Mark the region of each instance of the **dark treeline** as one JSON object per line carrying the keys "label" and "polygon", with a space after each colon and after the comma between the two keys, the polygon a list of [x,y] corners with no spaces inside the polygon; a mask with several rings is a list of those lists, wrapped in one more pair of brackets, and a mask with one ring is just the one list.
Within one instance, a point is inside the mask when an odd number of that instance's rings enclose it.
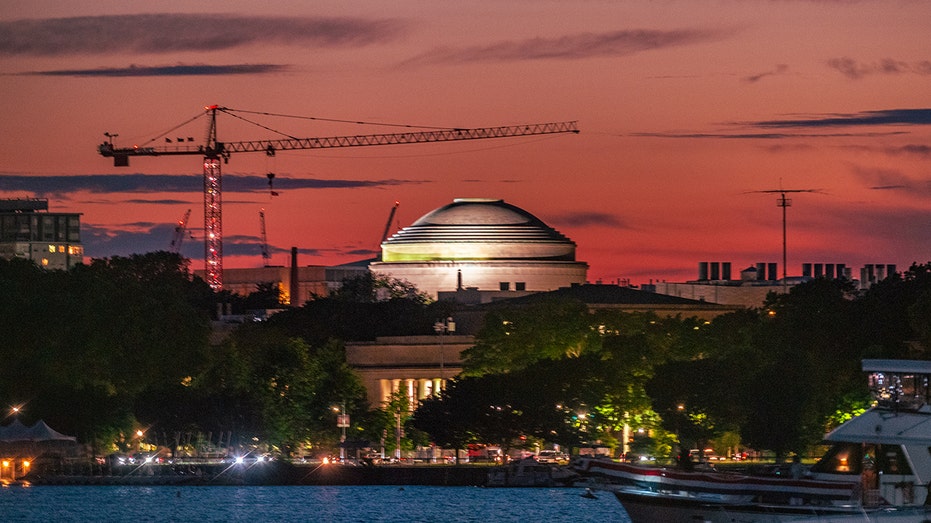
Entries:
{"label": "dark treeline", "polygon": [[[144,431],[146,442],[172,447],[199,439],[247,447],[261,441],[264,447],[286,453],[304,448],[334,447],[339,440],[335,408],[354,414],[351,437],[361,442],[381,439],[386,427],[394,427],[394,417],[381,410],[369,410],[362,385],[345,361],[344,341],[371,340],[379,335],[416,332],[431,333],[434,319],[448,314],[444,305],[432,304],[408,285],[367,277],[350,280],[338,293],[277,314],[267,322],[238,324],[229,336],[217,340],[210,327],[219,309],[231,304],[235,313],[250,308],[279,308],[275,286],[263,283],[248,297],[213,292],[203,280],[193,276],[185,259],[169,252],[94,260],[69,271],[47,271],[24,259],[0,260],[0,404],[24,407],[18,415],[26,424],[42,419],[61,432],[74,435],[99,452],[138,449],[136,430]],[[0,425],[10,421],[6,409]]]}
{"label": "dark treeline", "polygon": [[860,361],[865,358],[928,359],[931,342],[931,265],[915,265],[859,293],[849,281],[817,279],[792,288],[788,294],[772,293],[762,307],[724,315],[706,323],[693,318],[661,318],[654,315],[588,310],[584,304],[544,300],[521,308],[498,308],[489,313],[476,345],[467,351],[466,372],[439,398],[428,400],[415,415],[414,424],[443,438],[442,443],[455,446],[481,435],[503,445],[521,444],[523,437],[570,446],[586,443],[618,448],[627,426],[633,452],[667,457],[682,447],[700,449],[713,445],[724,451],[745,448],[772,451],[779,457],[811,450],[830,429],[870,405]]}
{"label": "dark treeline", "polygon": [[685,446],[717,444],[770,450],[782,455],[808,450],[830,428],[867,403],[860,363],[861,358],[926,358],[931,341],[931,265],[917,265],[858,294],[849,283],[820,279],[792,288],[788,295],[772,294],[763,307],[720,316],[713,321],[605,311],[590,312],[584,304],[544,299],[530,305],[489,308],[475,347],[466,351],[466,370],[440,397],[424,401],[412,415],[402,396],[379,408],[367,405],[360,381],[345,361],[344,342],[370,340],[382,335],[433,334],[433,322],[454,312],[449,303],[430,303],[411,286],[371,277],[349,280],[341,291],[274,315],[268,321],[242,324],[223,340],[211,339],[211,322],[220,303],[233,303],[235,309],[276,306],[276,291],[262,284],[248,298],[215,292],[190,273],[187,259],[160,252],[92,261],[69,271],[46,271],[23,259],[0,262],[0,403],[25,406],[20,415],[26,423],[40,419],[100,450],[130,450],[135,429],[145,429],[148,441],[171,447],[194,434],[228,434],[228,442],[245,445],[259,441],[282,452],[334,448],[339,439],[334,408],[353,415],[348,437],[359,446],[384,444],[391,451],[398,417],[405,426],[403,446],[432,443],[454,449],[479,441],[509,447],[558,444],[570,447],[595,442],[617,448],[627,426],[633,431],[635,447],[656,456],[674,452],[677,438]]}

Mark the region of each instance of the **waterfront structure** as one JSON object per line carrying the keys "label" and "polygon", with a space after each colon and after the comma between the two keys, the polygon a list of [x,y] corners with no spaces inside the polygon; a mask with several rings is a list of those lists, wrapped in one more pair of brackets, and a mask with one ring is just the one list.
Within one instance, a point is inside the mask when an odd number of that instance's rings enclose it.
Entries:
{"label": "waterfront structure", "polygon": [[586,262],[576,261],[576,244],[568,238],[526,211],[499,199],[471,198],[457,198],[453,202],[428,213],[381,243],[381,258],[368,266],[373,273],[409,282],[436,300],[440,292],[473,289],[477,291],[512,292],[522,293],[548,291],[575,284],[585,283],[588,266]]}
{"label": "waterfront structure", "polygon": [[48,211],[48,199],[7,199],[0,201],[0,256],[7,259],[18,258],[30,259],[43,268],[67,270],[83,262],[84,249],[81,243],[80,226],[80,213],[53,213]]}

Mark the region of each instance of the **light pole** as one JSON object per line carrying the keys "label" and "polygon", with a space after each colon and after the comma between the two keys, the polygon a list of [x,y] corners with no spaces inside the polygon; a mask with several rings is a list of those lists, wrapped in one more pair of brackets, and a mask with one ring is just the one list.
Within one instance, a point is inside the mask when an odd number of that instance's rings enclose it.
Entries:
{"label": "light pole", "polygon": [[396,442],[395,457],[398,463],[400,463],[401,457],[401,439],[402,435],[401,424],[401,411],[399,406],[396,415]]}
{"label": "light pole", "polygon": [[345,452],[346,430],[350,424],[349,416],[346,412],[346,405],[344,400],[339,407],[333,407],[338,412],[337,419],[337,427],[341,429],[340,446],[340,459],[342,463],[345,459]]}
{"label": "light pole", "polygon": [[440,355],[440,380],[435,395],[439,395],[443,387],[445,376],[445,367],[444,338],[446,334],[455,332],[456,328],[455,322],[451,316],[444,320],[435,322],[434,329],[440,339],[439,351]]}

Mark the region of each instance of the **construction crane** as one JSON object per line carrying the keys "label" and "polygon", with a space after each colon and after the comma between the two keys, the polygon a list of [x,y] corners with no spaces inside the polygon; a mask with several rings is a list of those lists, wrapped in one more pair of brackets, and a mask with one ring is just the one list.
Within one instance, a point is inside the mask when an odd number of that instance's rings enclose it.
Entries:
{"label": "construction crane", "polygon": [[188,209],[181,220],[180,219],[175,228],[173,238],[170,245],[170,252],[177,254],[180,252],[181,245],[185,235],[191,212],[191,209]]}
{"label": "construction crane", "polygon": [[145,156],[197,155],[203,157],[204,193],[205,269],[205,280],[215,291],[222,290],[222,217],[221,162],[227,164],[232,153],[260,152],[272,157],[278,151],[444,142],[480,139],[501,138],[560,133],[579,133],[576,121],[478,128],[445,128],[397,133],[323,137],[297,138],[278,132],[288,138],[278,139],[222,142],[217,139],[217,113],[223,113],[269,130],[273,130],[234,114],[235,110],[217,105],[206,106],[202,113],[168,131],[169,133],[206,114],[209,119],[205,144],[189,145],[194,138],[178,138],[173,142],[169,136],[165,138],[166,145],[151,145],[154,138],[142,146],[116,147],[112,141],[118,134],[104,133],[107,140],[98,146],[98,152],[105,157],[112,157],[116,167],[127,167],[131,156]]}
{"label": "construction crane", "polygon": [[391,226],[393,220],[400,203],[399,201],[396,201],[389,214],[380,243],[385,242],[389,234]]}
{"label": "construction crane", "polygon": [[264,209],[261,209],[259,213],[260,220],[261,242],[261,252],[263,260],[264,266],[269,267],[270,257],[267,240],[266,229],[265,214]]}

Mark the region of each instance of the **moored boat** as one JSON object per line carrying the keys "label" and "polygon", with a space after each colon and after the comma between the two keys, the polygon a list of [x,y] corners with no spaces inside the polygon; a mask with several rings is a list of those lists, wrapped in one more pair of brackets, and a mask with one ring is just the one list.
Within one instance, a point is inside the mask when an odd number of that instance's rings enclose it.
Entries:
{"label": "moored boat", "polygon": [[507,464],[494,467],[489,470],[486,486],[491,487],[547,487],[568,485],[573,479],[577,478],[577,474],[557,465],[541,463],[531,456],[518,460],[514,460]]}
{"label": "moored boat", "polygon": [[931,523],[931,499],[928,495],[931,469],[931,361],[893,360],[864,360],[863,365],[875,403],[868,411],[840,426],[825,437],[831,448],[803,477],[771,477],[719,472],[692,472],[673,469],[630,465],[602,459],[583,459],[574,466],[578,472],[603,479],[607,484],[601,488],[611,491],[624,507],[633,523],[718,522],[868,522]]}

